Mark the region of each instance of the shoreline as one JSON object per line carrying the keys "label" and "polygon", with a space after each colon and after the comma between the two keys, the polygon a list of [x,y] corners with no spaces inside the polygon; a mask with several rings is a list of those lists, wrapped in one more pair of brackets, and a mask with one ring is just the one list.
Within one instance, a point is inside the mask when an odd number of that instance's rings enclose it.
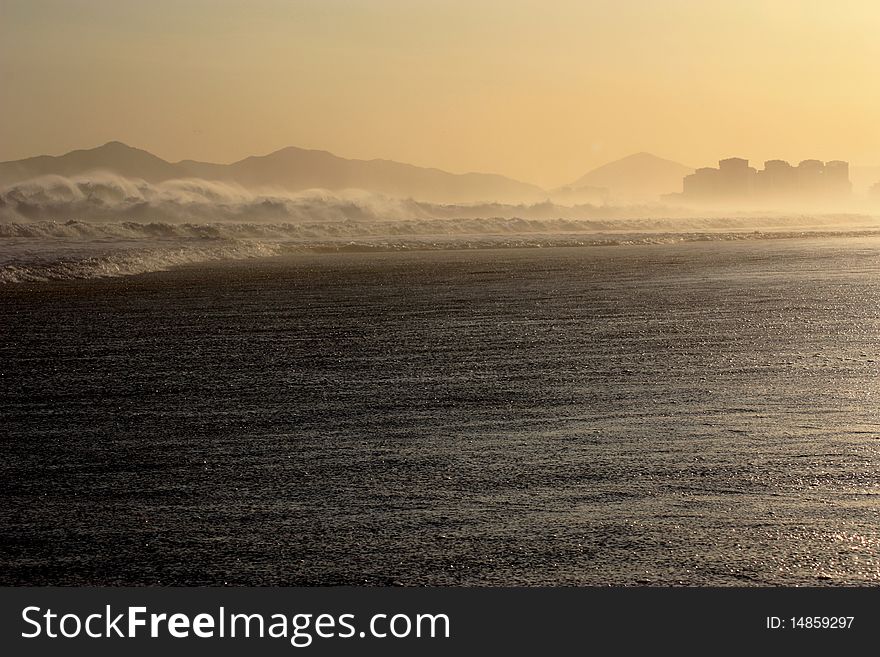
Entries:
{"label": "shoreline", "polygon": [[0,265],[0,289],[23,285],[37,285],[70,281],[92,281],[148,275],[219,263],[248,263],[294,257],[370,254],[395,254],[458,253],[575,250],[660,247],[685,248],[696,245],[783,243],[787,242],[857,240],[871,241],[880,238],[880,228],[838,231],[818,230],[797,230],[679,233],[604,233],[590,235],[525,235],[421,236],[417,239],[388,237],[354,240],[319,241],[308,244],[280,240],[272,242],[258,239],[153,242],[149,247],[111,251],[101,255],[42,262],[35,265],[17,264]]}

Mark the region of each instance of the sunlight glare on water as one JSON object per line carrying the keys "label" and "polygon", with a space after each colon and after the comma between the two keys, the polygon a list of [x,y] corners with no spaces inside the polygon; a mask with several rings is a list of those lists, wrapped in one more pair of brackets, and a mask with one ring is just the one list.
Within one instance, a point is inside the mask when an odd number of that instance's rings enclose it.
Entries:
{"label": "sunlight glare on water", "polygon": [[301,255],[234,263],[212,263],[117,279],[3,286],[4,451],[0,482],[5,533],[0,539],[3,583],[324,584],[575,584],[782,585],[869,584],[880,581],[880,418],[877,411],[880,339],[880,239],[842,238],[555,249]]}

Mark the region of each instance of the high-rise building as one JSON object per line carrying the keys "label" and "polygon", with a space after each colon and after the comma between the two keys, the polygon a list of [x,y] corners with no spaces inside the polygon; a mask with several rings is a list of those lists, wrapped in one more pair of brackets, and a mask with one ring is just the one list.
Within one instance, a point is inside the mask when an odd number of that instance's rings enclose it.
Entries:
{"label": "high-rise building", "polygon": [[813,159],[800,161],[797,168],[798,194],[803,197],[814,197],[822,195],[824,191],[824,165],[822,161]]}
{"label": "high-rise building", "polygon": [[708,200],[717,197],[719,193],[718,182],[719,174],[719,170],[712,168],[707,167],[698,169],[692,174],[685,176],[683,180],[683,192],[685,196],[696,199]]}
{"label": "high-rise building", "polygon": [[719,183],[722,196],[729,198],[739,198],[749,196],[753,193],[756,170],[749,166],[749,161],[741,158],[728,158],[719,161]]}
{"label": "high-rise building", "polygon": [[849,179],[849,166],[847,162],[843,161],[830,161],[825,164],[824,176],[826,193],[836,196],[850,194],[852,190],[852,185]]}
{"label": "high-rise building", "polygon": [[761,172],[750,166],[748,160],[734,157],[720,160],[718,168],[702,168],[683,178],[683,192],[681,196],[687,199],[712,202],[779,200],[796,201],[800,199],[843,199],[851,193],[848,162],[830,161],[826,163],[812,159],[801,161],[796,168],[782,160],[767,160]]}
{"label": "high-rise building", "polygon": [[780,198],[791,197],[796,193],[797,185],[797,170],[784,160],[769,160],[764,163],[764,170],[757,172],[755,193],[764,198]]}

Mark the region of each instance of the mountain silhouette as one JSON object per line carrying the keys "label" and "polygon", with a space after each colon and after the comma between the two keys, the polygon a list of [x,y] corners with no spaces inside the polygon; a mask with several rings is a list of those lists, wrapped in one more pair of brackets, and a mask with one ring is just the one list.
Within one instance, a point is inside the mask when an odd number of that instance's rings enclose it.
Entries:
{"label": "mountain silhouette", "polygon": [[146,151],[128,146],[118,141],[112,141],[93,149],[75,150],[61,156],[49,156],[45,155],[14,161],[0,163],[0,183],[5,185],[43,175],[51,175],[72,176],[99,170],[110,171],[126,177],[138,177],[153,183],[179,177],[179,168]]}
{"label": "mountain silhouette", "polygon": [[197,178],[236,183],[252,189],[267,188],[297,191],[314,188],[338,190],[355,188],[397,197],[406,197],[424,201],[455,203],[484,201],[533,202],[544,200],[548,194],[540,187],[495,174],[474,173],[458,174],[386,160],[368,160],[345,159],[324,151],[288,147],[263,156],[252,156],[230,164],[218,164],[188,160],[170,163],[148,152],[114,141],[92,149],[73,151],[61,156],[42,156],[0,163],[0,185],[7,185],[33,177],[52,174],[66,176],[82,175],[97,171],[106,171],[154,183],[172,179]]}
{"label": "mountain silhouette", "polygon": [[646,200],[656,200],[663,194],[681,191],[683,177],[693,172],[694,168],[644,152],[640,152],[609,163],[592,170],[566,187],[573,189],[586,188],[606,188],[614,199]]}

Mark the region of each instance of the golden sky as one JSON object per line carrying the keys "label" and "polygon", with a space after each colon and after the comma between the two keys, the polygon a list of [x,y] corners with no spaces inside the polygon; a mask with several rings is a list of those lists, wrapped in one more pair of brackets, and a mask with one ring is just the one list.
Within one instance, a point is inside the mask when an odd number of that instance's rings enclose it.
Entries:
{"label": "golden sky", "polygon": [[386,158],[455,171],[492,171],[548,186],[569,182],[596,165],[642,150],[698,167],[735,154],[752,159],[845,159],[857,164],[880,164],[880,3],[875,0],[464,0],[149,0],[0,0],[0,160],[59,153],[118,139],[171,160],[189,158],[225,162],[291,145],[329,150],[344,157]]}

